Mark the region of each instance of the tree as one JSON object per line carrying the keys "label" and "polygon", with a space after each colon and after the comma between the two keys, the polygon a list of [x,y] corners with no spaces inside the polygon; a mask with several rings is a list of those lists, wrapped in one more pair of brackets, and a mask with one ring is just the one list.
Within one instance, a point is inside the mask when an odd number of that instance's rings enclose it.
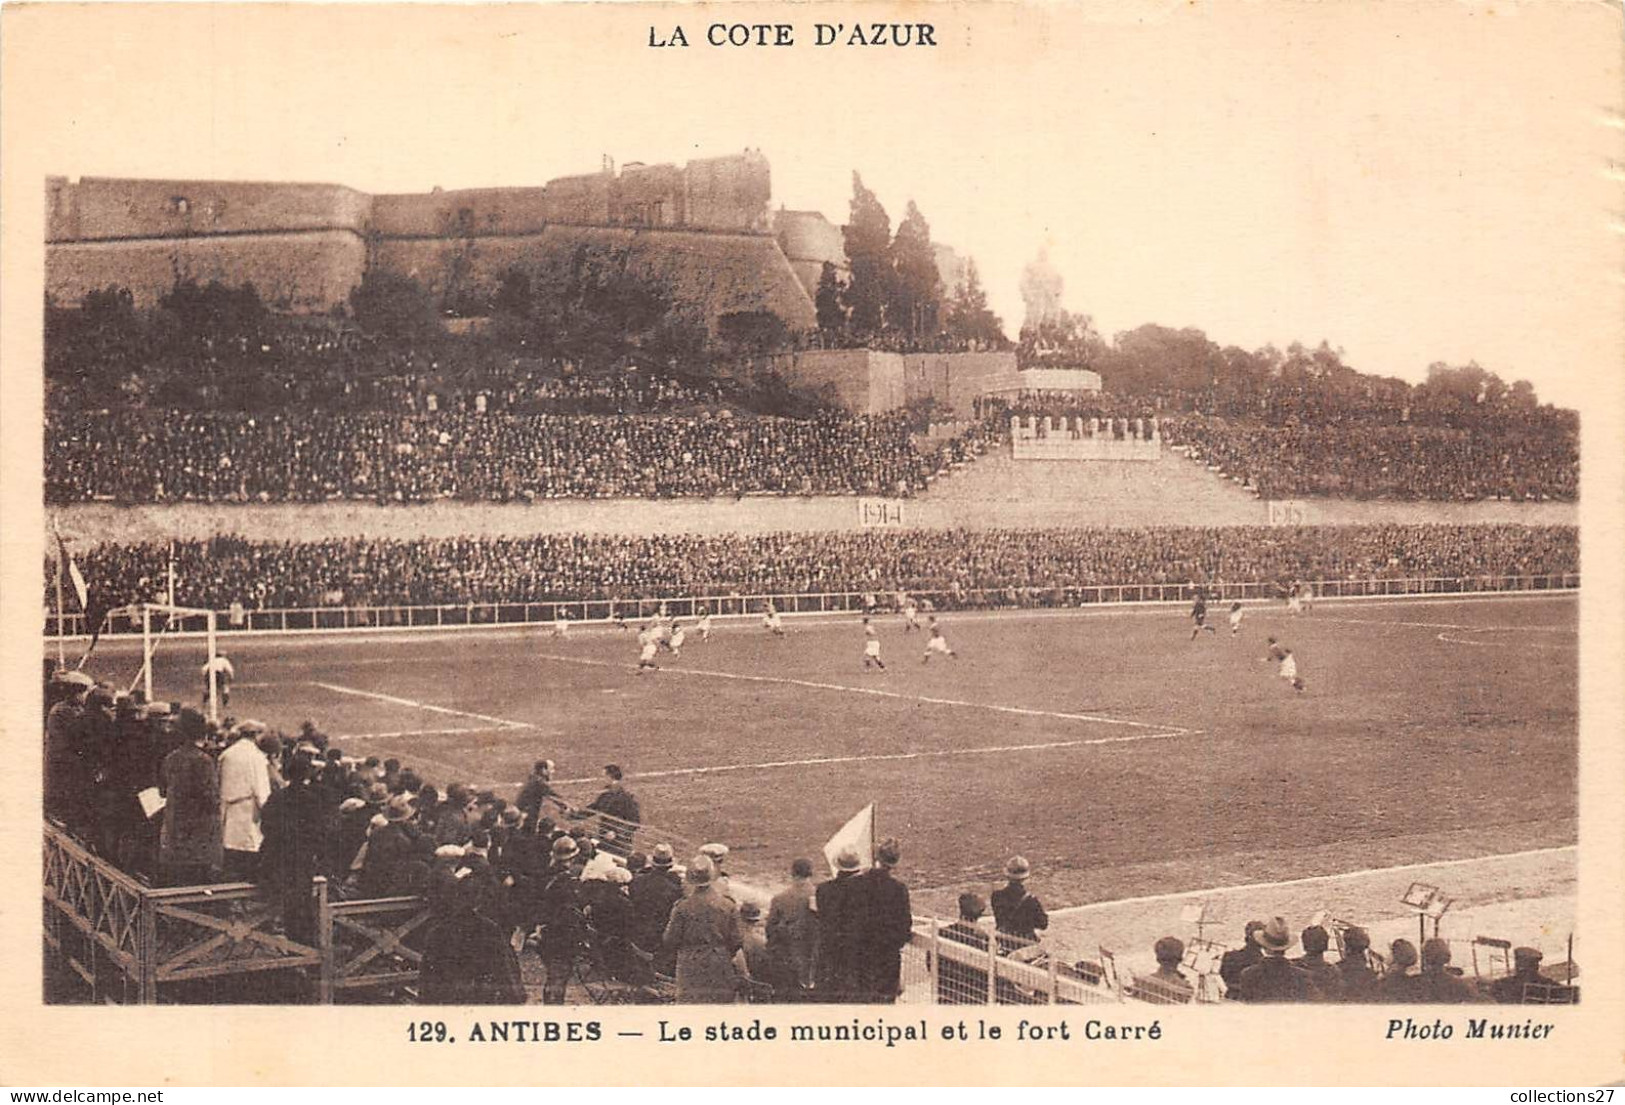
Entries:
{"label": "tree", "polygon": [[428,290],[412,277],[376,268],[368,270],[349,296],[351,311],[358,325],[368,333],[392,338],[417,339],[441,333],[441,328],[433,299]]}
{"label": "tree", "polygon": [[815,297],[818,329],[828,336],[840,334],[847,328],[847,312],[843,304],[844,286],[840,280],[836,266],[832,262],[824,261]]}
{"label": "tree", "polygon": [[854,171],[849,220],[842,233],[851,276],[842,298],[851,330],[862,338],[877,334],[885,327],[885,310],[892,297],[890,285],[894,275],[889,256],[892,230],[889,217],[875,195],[864,186],[858,173]]}
{"label": "tree", "polygon": [[916,339],[937,333],[941,301],[941,282],[927,222],[911,199],[889,250],[893,278],[888,299],[890,309],[886,317],[889,329]]}
{"label": "tree", "polygon": [[955,341],[997,348],[1007,343],[1002,321],[990,308],[985,291],[980,282],[979,272],[974,259],[967,260],[964,280],[955,290],[947,305],[945,316],[945,330]]}
{"label": "tree", "polygon": [[780,350],[788,344],[789,328],[777,314],[764,308],[748,311],[727,313],[720,316],[717,323],[718,337],[728,352],[745,356],[760,356]]}
{"label": "tree", "polygon": [[268,312],[253,284],[246,283],[238,287],[228,287],[217,279],[202,287],[192,278],[177,281],[159,300],[159,307],[176,318],[185,337],[196,340],[226,339],[246,336],[255,332],[264,324]]}

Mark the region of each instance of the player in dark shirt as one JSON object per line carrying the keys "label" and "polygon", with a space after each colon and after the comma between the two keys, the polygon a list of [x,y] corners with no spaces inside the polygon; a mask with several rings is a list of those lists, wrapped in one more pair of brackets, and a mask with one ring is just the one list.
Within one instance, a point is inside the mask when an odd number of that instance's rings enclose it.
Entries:
{"label": "player in dark shirt", "polygon": [[1190,615],[1194,623],[1190,639],[1194,640],[1204,630],[1210,633],[1216,633],[1215,627],[1206,624],[1207,603],[1205,593],[1200,589],[1196,593]]}

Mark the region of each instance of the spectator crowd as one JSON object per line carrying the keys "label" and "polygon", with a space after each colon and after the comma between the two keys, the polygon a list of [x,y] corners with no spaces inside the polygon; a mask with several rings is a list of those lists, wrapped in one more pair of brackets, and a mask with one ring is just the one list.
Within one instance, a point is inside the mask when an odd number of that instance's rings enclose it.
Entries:
{"label": "spectator crowd", "polygon": [[[1080,588],[1168,584],[1278,584],[1284,581],[1551,575],[1578,572],[1578,535],[1575,527],[1506,525],[1422,525],[1004,530],[899,530],[721,535],[467,537],[412,540],[353,538],[262,543],[232,536],[174,543],[102,544],[76,554],[77,564],[94,589],[120,603],[156,600],[166,591],[172,555],[178,604],[225,610],[238,603],[246,610],[312,607],[524,603],[905,591],[928,596],[941,607],[1062,605],[1084,601]],[[55,564],[47,561],[45,597],[51,607]]]}
{"label": "spectator crowd", "polygon": [[1575,500],[1578,494],[1578,441],[1575,435],[1545,426],[1530,428],[1503,425],[1475,429],[1434,425],[1303,423],[1282,425],[1191,415],[1161,421],[1165,442],[1187,448],[1191,456],[1240,479],[1268,500],[1313,495],[1362,499],[1469,501],[1496,499],[1520,501]]}
{"label": "spectator crowd", "polygon": [[[766,901],[731,886],[726,844],[705,844],[683,866],[670,843],[644,844],[651,831],[619,765],[606,765],[602,791],[589,803],[575,807],[553,787],[554,762],[540,759],[512,799],[456,782],[441,788],[401,761],[349,757],[309,721],[291,737],[250,719],[216,725],[180,703],[148,703],[73,671],[55,671],[46,682],[45,812],[100,855],[138,877],[164,887],[248,880],[261,886],[286,936],[311,946],[319,942],[312,879],[322,875],[337,898],[425,897],[432,920],[409,944],[422,956],[418,1000],[434,1004],[518,1004],[528,999],[519,957],[535,955],[544,1004],[571,1000],[571,986],[617,987],[632,1000],[890,1003],[904,992],[903,957],[916,928],[898,841],[881,841],[870,858],[846,846],[831,857],[832,877],[819,882],[809,859],[794,860],[788,884]],[[1126,995],[1162,1005],[1222,996],[1244,1002],[1442,1003],[1575,1001],[1570,973],[1548,978],[1535,948],[1507,949],[1503,971],[1481,986],[1453,966],[1450,942],[1394,940],[1385,956],[1373,951],[1366,930],[1350,924],[1310,925],[1297,936],[1280,917],[1247,923],[1240,946],[1200,960],[1174,935],[1155,941],[1157,968],[1129,980]],[[1046,999],[1018,969],[991,966],[996,958],[1032,965],[1029,976],[1043,977],[1049,915],[1030,885],[1032,864],[1016,855],[1005,866],[1005,884],[988,895],[961,893],[958,920],[935,931],[935,999],[944,1004],[1027,1003]],[[1097,986],[1105,975],[1100,961],[1056,964],[1057,976]]]}
{"label": "spectator crowd", "polygon": [[124,409],[53,416],[47,423],[46,501],[68,503],[99,499],[130,503],[178,501],[267,502],[354,499],[391,503],[417,503],[449,498],[486,501],[526,501],[539,499],[742,495],[751,493],[911,495],[925,485],[928,469],[900,416],[852,417],[830,412],[806,419],[736,417],[728,411],[695,415],[577,416],[449,412],[418,414],[319,412],[295,417]]}

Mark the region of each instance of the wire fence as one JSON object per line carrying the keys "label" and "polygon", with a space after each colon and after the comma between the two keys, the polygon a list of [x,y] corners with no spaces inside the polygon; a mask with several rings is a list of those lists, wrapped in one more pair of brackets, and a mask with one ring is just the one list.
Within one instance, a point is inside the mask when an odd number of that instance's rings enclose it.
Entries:
{"label": "wire fence", "polygon": [[[662,611],[676,618],[691,618],[703,613],[726,618],[759,614],[769,602],[786,615],[840,614],[867,610],[866,595],[877,595],[889,609],[890,592],[765,592],[526,602],[475,602],[428,605],[369,605],[247,609],[235,606],[215,611],[222,634],[494,627],[551,623],[600,624],[647,619]],[[1188,601],[1192,590],[1188,582],[1150,582],[1142,583],[1050,588],[933,589],[908,591],[912,597],[938,611],[1064,608],[1133,603],[1174,603]],[[1579,588],[1579,573],[1377,578],[1312,581],[1313,597],[1334,598],[1567,591]],[[1282,598],[1279,585],[1272,581],[1205,584],[1210,602],[1258,601]],[[84,614],[45,612],[44,636],[86,636]],[[105,635],[141,634],[140,613],[120,610],[111,613],[102,629]],[[198,614],[173,618],[168,632],[186,634],[206,632],[206,616]]]}

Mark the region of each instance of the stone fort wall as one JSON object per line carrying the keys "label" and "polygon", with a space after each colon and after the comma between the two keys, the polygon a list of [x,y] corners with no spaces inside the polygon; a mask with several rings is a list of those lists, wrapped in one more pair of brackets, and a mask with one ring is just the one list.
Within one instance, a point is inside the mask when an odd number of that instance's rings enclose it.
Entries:
{"label": "stone fort wall", "polygon": [[[710,324],[728,310],[772,309],[795,329],[813,325],[812,299],[772,233],[770,167],[759,151],[693,161],[684,166],[631,164],[593,174],[556,178],[541,186],[372,195],[339,185],[208,181],[50,178],[47,183],[47,291],[57,303],[74,304],[89,291],[112,284],[128,286],[141,306],[151,305],[178,279],[254,284],[273,307],[294,312],[322,312],[342,303],[370,265],[415,276],[431,287],[442,288],[449,262],[477,257],[475,283],[491,282],[510,264],[553,264],[556,247],[601,245],[624,250],[637,267],[681,276],[680,296],[703,284],[719,286],[695,304]],[[712,276],[688,271],[696,265],[712,265]],[[616,234],[582,237],[582,227]]]}

